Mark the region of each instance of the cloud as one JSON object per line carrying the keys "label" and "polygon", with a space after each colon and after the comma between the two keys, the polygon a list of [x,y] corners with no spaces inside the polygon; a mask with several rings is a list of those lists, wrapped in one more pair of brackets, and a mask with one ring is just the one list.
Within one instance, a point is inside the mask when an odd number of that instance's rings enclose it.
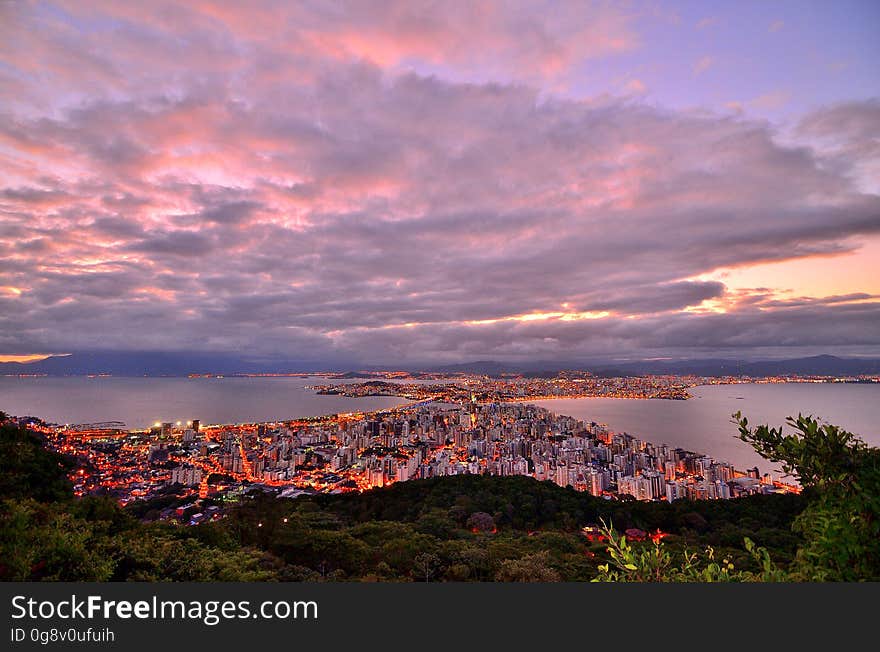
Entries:
{"label": "cloud", "polygon": [[705,17],[700,20],[696,23],[696,27],[699,31],[713,26],[719,23],[719,19],[716,17]]}
{"label": "cloud", "polygon": [[698,76],[706,72],[713,66],[715,62],[715,58],[711,56],[706,55],[697,60],[694,64],[692,70],[693,70],[693,74]]}
{"label": "cloud", "polygon": [[[215,76],[229,79],[258,68],[271,76],[287,65],[309,65],[304,75],[316,74],[316,68],[355,59],[399,72],[415,67],[436,72],[457,72],[475,79],[535,79],[547,74],[560,75],[583,61],[631,50],[639,43],[633,25],[634,11],[599,1],[564,0],[548,4],[545,0],[485,1],[462,3],[396,0],[379,3],[357,0],[327,6],[322,3],[292,3],[279,0],[257,0],[246,5],[208,1],[184,3],[162,0],[146,4],[97,1],[88,6],[63,0],[50,4],[7,8],[6,29],[0,32],[0,56],[32,75],[52,75],[64,90],[81,91],[81,84],[89,82],[94,90],[123,88],[135,93],[146,85],[175,86],[185,77],[181,60],[204,81]],[[47,89],[33,89],[42,101],[52,101]],[[98,20],[100,27],[93,30],[80,28]],[[153,68],[140,65],[149,59]]]}
{"label": "cloud", "polygon": [[833,166],[838,173],[853,179],[859,188],[866,193],[880,194],[880,100],[874,99],[868,101],[843,103],[817,110],[804,117],[797,125],[796,131],[800,138],[809,143],[820,153],[825,166]]}
{"label": "cloud", "polygon": [[624,86],[624,91],[629,94],[638,95],[642,95],[647,93],[647,87],[645,83],[639,79],[633,78],[626,82]]}
{"label": "cloud", "polygon": [[0,286],[18,290],[0,293],[0,354],[108,348],[225,351],[383,363],[476,357],[589,356],[688,348],[878,345],[875,295],[848,291],[842,300],[733,292],[719,282],[697,280],[712,270],[854,250],[859,239],[880,232],[880,199],[859,184],[875,160],[875,102],[826,108],[802,119],[794,141],[785,141],[770,123],[710,113],[679,112],[641,102],[634,82],[627,96],[567,99],[547,93],[535,78],[550,79],[574,62],[632,47],[627,19],[610,10],[574,3],[554,17],[526,3],[499,20],[495,3],[476,3],[460,14],[441,4],[419,14],[408,3],[361,6],[279,5],[274,14],[209,3],[167,4],[149,12],[135,3],[94,4],[108,30],[82,29],[95,18],[76,2],[52,12],[39,5],[9,8],[18,27],[40,27],[33,46],[4,53],[26,91],[0,115]]}
{"label": "cloud", "polygon": [[747,104],[750,108],[754,108],[763,111],[779,109],[787,104],[791,98],[791,92],[783,90],[772,91],[756,97],[748,101]]}
{"label": "cloud", "polygon": [[208,236],[201,233],[186,231],[147,233],[145,238],[133,242],[126,246],[127,250],[149,254],[172,254],[170,255],[192,257],[205,255],[213,249],[212,239]]}

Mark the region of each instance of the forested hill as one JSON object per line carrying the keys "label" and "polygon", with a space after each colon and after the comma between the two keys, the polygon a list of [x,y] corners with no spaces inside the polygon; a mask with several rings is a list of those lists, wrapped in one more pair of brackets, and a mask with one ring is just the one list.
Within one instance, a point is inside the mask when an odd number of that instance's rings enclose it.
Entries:
{"label": "forested hill", "polygon": [[[332,512],[346,522],[393,521],[416,523],[438,518],[451,527],[465,525],[469,515],[482,512],[492,516],[496,528],[523,531],[548,530],[577,531],[586,525],[596,525],[603,521],[620,529],[635,528],[650,532],[657,530],[674,534],[701,535],[726,531],[735,546],[743,541],[738,524],[745,524],[744,530],[753,534],[762,528],[769,529],[787,524],[802,507],[803,501],[798,495],[767,495],[727,501],[705,501],[647,502],[632,500],[608,500],[525,476],[494,476],[463,475],[405,482],[359,494],[317,495],[310,499],[321,509]],[[710,537],[706,541],[722,542],[724,536]]]}

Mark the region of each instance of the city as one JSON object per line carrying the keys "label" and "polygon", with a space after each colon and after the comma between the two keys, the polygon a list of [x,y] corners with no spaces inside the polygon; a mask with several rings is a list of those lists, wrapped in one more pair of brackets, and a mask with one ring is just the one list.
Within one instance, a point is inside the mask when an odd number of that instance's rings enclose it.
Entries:
{"label": "city", "polygon": [[743,470],[708,455],[643,440],[624,433],[615,433],[600,423],[579,421],[524,402],[477,402],[475,394],[465,402],[441,402],[434,397],[398,408],[369,413],[351,413],[281,422],[225,425],[201,425],[199,421],[157,423],[148,430],[126,431],[117,423],[52,426],[30,422],[46,436],[49,447],[77,460],[71,475],[76,495],[110,495],[121,504],[165,497],[174,506],[152,516],[193,524],[223,516],[223,507],[255,489],[287,498],[305,494],[358,492],[409,480],[468,474],[499,476],[527,476],[613,500],[669,501],[727,499],[757,493],[800,492],[797,484],[785,483],[756,468]]}
{"label": "city", "polygon": [[[484,375],[464,374],[451,378],[432,376],[429,380],[445,382],[405,382],[413,377],[402,372],[381,372],[376,374],[381,380],[341,384],[319,384],[311,386],[318,394],[339,395],[350,397],[381,396],[395,396],[413,400],[432,400],[454,402],[476,399],[482,402],[529,401],[558,398],[591,398],[596,397],[642,399],[686,400],[692,398],[687,389],[699,385],[785,383],[880,383],[880,375],[863,375],[848,377],[836,377],[813,375],[793,375],[762,377],[738,376],[651,375],[618,377],[600,377],[586,371],[566,371],[550,377],[525,377],[520,375],[497,378]],[[397,379],[391,383],[384,379]]]}
{"label": "city", "polygon": [[[519,0],[466,2],[100,1],[0,2],[0,480],[0,583],[95,583],[113,600],[187,590],[142,584],[211,582],[204,597],[248,599],[247,582],[267,600],[287,582],[322,604],[333,648],[421,640],[439,614],[460,616],[439,631],[469,644],[505,649],[498,632],[512,634],[515,649],[566,644],[557,632],[565,622],[575,645],[603,645],[593,633],[664,632],[698,606],[688,640],[715,640],[719,633],[790,648],[790,628],[775,627],[780,642],[731,624],[784,604],[818,627],[830,620],[808,612],[843,602],[768,593],[769,600],[621,599],[577,586],[527,594],[500,583],[880,582],[880,1]],[[226,634],[239,630],[249,646],[303,640],[282,615],[276,628],[256,617],[198,640],[202,647],[243,649]],[[424,591],[331,593],[329,584],[342,583],[499,583],[423,601]],[[152,619],[121,646],[182,641],[176,625]],[[21,623],[30,643],[40,643],[40,622]]]}

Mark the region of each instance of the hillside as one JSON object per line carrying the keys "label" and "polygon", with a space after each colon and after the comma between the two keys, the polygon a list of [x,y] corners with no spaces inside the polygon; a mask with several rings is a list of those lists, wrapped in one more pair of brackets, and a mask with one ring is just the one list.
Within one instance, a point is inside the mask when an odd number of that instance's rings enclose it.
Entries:
{"label": "hillside", "polygon": [[[44,449],[39,435],[0,417],[0,546],[0,580],[103,581],[155,580],[170,581],[587,581],[855,581],[880,579],[880,558],[876,544],[880,526],[880,451],[840,428],[802,416],[788,421],[795,435],[738,417],[739,435],[764,457],[776,459],[804,486],[803,494],[761,495],[714,501],[639,502],[632,499],[608,500],[523,476],[458,476],[409,481],[361,493],[304,495],[281,499],[261,485],[253,485],[232,502],[198,501],[170,486],[166,496],[121,507],[107,497],[74,498],[66,475],[85,461],[69,459]],[[183,526],[197,510],[218,516],[195,526]]]}
{"label": "hillside", "polygon": [[526,477],[463,476],[413,481],[363,493],[279,499],[256,490],[237,505],[225,507],[225,519],[192,527],[140,520],[176,503],[173,494],[160,502],[131,504],[125,510],[105,498],[74,499],[65,476],[71,462],[45,450],[37,436],[10,425],[0,427],[0,477],[15,479],[0,485],[0,580],[165,580],[169,581],[360,580],[404,581],[445,580],[591,580],[606,557],[606,543],[585,538],[580,528],[605,520],[621,530],[632,527],[651,532],[662,530],[671,549],[717,547],[746,568],[750,561],[741,548],[745,535],[772,550],[775,560],[784,565],[797,549],[799,538],[791,532],[792,521],[805,505],[801,496],[756,496],[740,500],[666,504],[607,501]]}

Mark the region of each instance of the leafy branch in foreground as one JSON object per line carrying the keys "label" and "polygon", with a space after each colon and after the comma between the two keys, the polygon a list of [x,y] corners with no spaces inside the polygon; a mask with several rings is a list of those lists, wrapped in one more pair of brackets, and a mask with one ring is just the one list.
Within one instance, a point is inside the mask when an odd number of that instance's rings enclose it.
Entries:
{"label": "leafy branch in foreground", "polygon": [[660,539],[654,540],[652,544],[635,548],[628,542],[626,536],[618,534],[611,526],[603,524],[603,531],[609,542],[607,550],[611,558],[609,562],[598,567],[600,573],[591,581],[598,582],[775,582],[788,580],[786,574],[774,565],[766,548],[756,546],[751,539],[745,538],[745,548],[761,571],[755,572],[735,569],[733,562],[727,558],[717,559],[714,549],[709,545],[702,554],[684,551],[680,558],[676,557]]}
{"label": "leafy branch in foreground", "polygon": [[804,489],[806,509],[794,519],[792,530],[802,536],[803,542],[786,572],[777,568],[766,549],[745,538],[745,547],[760,570],[756,572],[737,570],[728,558],[717,559],[713,548],[708,546],[702,554],[684,552],[677,556],[658,539],[651,545],[633,546],[610,527],[605,526],[610,562],[599,566],[599,573],[594,581],[665,582],[796,581],[859,581],[880,579],[880,450],[869,446],[857,436],[835,425],[820,423],[812,417],[802,415],[786,419],[792,434],[764,425],[751,428],[747,419],[738,412],[733,416],[741,440],[749,444],[765,459],[780,464],[784,472],[795,477]]}
{"label": "leafy branch in foreground", "polygon": [[880,449],[871,447],[855,435],[835,425],[822,424],[810,416],[788,417],[787,422],[793,433],[784,435],[782,428],[773,428],[763,425],[751,428],[747,419],[738,412],[732,416],[739,429],[739,438],[753,447],[760,455],[773,462],[781,463],[783,471],[795,477],[803,487],[808,499],[807,507],[794,521],[793,530],[803,535],[805,542],[798,552],[791,569],[794,579],[820,581],[880,580]]}

